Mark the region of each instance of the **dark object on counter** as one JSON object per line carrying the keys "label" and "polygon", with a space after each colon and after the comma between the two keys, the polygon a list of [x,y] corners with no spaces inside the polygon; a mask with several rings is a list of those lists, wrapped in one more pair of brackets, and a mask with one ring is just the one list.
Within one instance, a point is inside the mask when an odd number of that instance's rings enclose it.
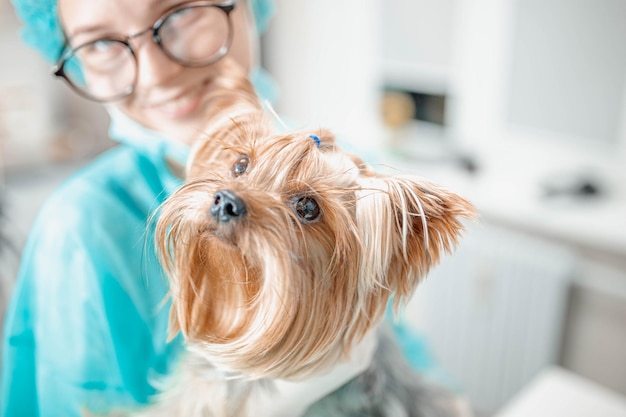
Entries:
{"label": "dark object on counter", "polygon": [[565,197],[594,198],[602,195],[603,191],[599,181],[598,180],[586,177],[580,177],[578,178],[573,178],[568,181],[564,181],[560,183],[553,183],[544,185],[543,190],[543,198]]}

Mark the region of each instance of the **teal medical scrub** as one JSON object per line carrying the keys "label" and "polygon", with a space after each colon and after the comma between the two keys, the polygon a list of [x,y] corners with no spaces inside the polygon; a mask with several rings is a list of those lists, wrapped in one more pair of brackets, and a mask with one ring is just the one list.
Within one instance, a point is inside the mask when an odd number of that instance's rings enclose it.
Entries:
{"label": "teal medical scrub", "polygon": [[167,291],[167,281],[156,259],[152,235],[155,225],[147,220],[155,209],[181,183],[168,169],[164,158],[181,152],[165,140],[126,136],[119,146],[101,156],[62,185],[44,205],[33,227],[24,251],[22,265],[7,316],[4,335],[2,381],[2,410],[4,416],[79,416],[84,408],[97,412],[107,411],[106,406],[112,404],[125,408],[146,402],[156,389],[149,382],[168,372],[182,346],[179,338],[167,344],[168,303],[164,302]]}

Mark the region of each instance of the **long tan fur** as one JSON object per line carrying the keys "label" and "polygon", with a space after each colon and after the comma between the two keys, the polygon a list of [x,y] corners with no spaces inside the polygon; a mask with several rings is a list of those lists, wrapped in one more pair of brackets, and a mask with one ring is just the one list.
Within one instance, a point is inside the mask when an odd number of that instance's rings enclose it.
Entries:
{"label": "long tan fur", "polygon": [[[322,371],[348,355],[352,347],[379,322],[392,296],[397,304],[409,298],[422,278],[444,253],[452,251],[463,229],[462,221],[475,215],[470,202],[423,179],[378,175],[357,157],[339,150],[331,133],[325,130],[279,133],[263,110],[243,72],[226,58],[223,64],[232,66],[229,77],[213,92],[215,105],[205,133],[196,146],[187,169],[187,182],[161,208],[157,229],[158,249],[171,281],[172,310],[171,317],[172,332],[182,331],[187,343],[219,369],[243,374],[250,378],[300,378]],[[243,218],[227,223],[217,222],[210,214],[216,191],[228,189],[245,201],[247,212]],[[307,196],[318,202],[322,215],[312,222],[304,222],[295,214],[294,201]],[[243,173],[234,168],[242,158],[250,163]],[[319,148],[309,134],[320,137]]]}

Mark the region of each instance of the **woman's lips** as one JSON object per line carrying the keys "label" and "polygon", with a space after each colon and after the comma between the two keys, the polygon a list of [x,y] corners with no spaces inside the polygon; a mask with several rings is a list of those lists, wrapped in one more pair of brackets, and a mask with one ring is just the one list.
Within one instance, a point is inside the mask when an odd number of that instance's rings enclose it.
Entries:
{"label": "woman's lips", "polygon": [[173,120],[187,118],[185,117],[193,116],[198,107],[203,103],[206,96],[211,90],[213,83],[211,80],[207,79],[195,88],[187,90],[187,92],[174,98],[168,100],[164,100],[152,105],[147,106],[146,109],[154,113],[158,117],[162,117]]}
{"label": "woman's lips", "polygon": [[149,107],[154,111],[163,116],[169,119],[179,119],[190,115],[197,109],[201,101],[203,88],[189,93],[175,99],[166,101],[161,104]]}

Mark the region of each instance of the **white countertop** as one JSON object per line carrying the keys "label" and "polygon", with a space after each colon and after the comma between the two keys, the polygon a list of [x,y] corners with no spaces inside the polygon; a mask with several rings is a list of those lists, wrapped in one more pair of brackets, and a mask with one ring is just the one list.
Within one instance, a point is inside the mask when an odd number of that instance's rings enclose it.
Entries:
{"label": "white countertop", "polygon": [[[626,170],[616,163],[612,164],[602,160],[568,161],[561,164],[550,163],[549,158],[536,157],[530,150],[506,148],[499,153],[493,152],[497,157],[476,158],[478,169],[474,174],[470,174],[444,154],[432,158],[416,157],[410,156],[411,150],[385,152],[384,163],[404,173],[418,175],[446,186],[474,203],[484,219],[501,223],[573,245],[607,253],[626,259]],[[581,178],[589,179],[599,186],[600,194],[589,197],[566,195],[545,197],[545,188],[548,183],[560,187],[575,182]],[[529,155],[521,154],[529,151]]]}
{"label": "white countertop", "polygon": [[559,367],[555,367],[544,370],[523,390],[511,401],[493,417],[626,417],[626,398],[595,383]]}

